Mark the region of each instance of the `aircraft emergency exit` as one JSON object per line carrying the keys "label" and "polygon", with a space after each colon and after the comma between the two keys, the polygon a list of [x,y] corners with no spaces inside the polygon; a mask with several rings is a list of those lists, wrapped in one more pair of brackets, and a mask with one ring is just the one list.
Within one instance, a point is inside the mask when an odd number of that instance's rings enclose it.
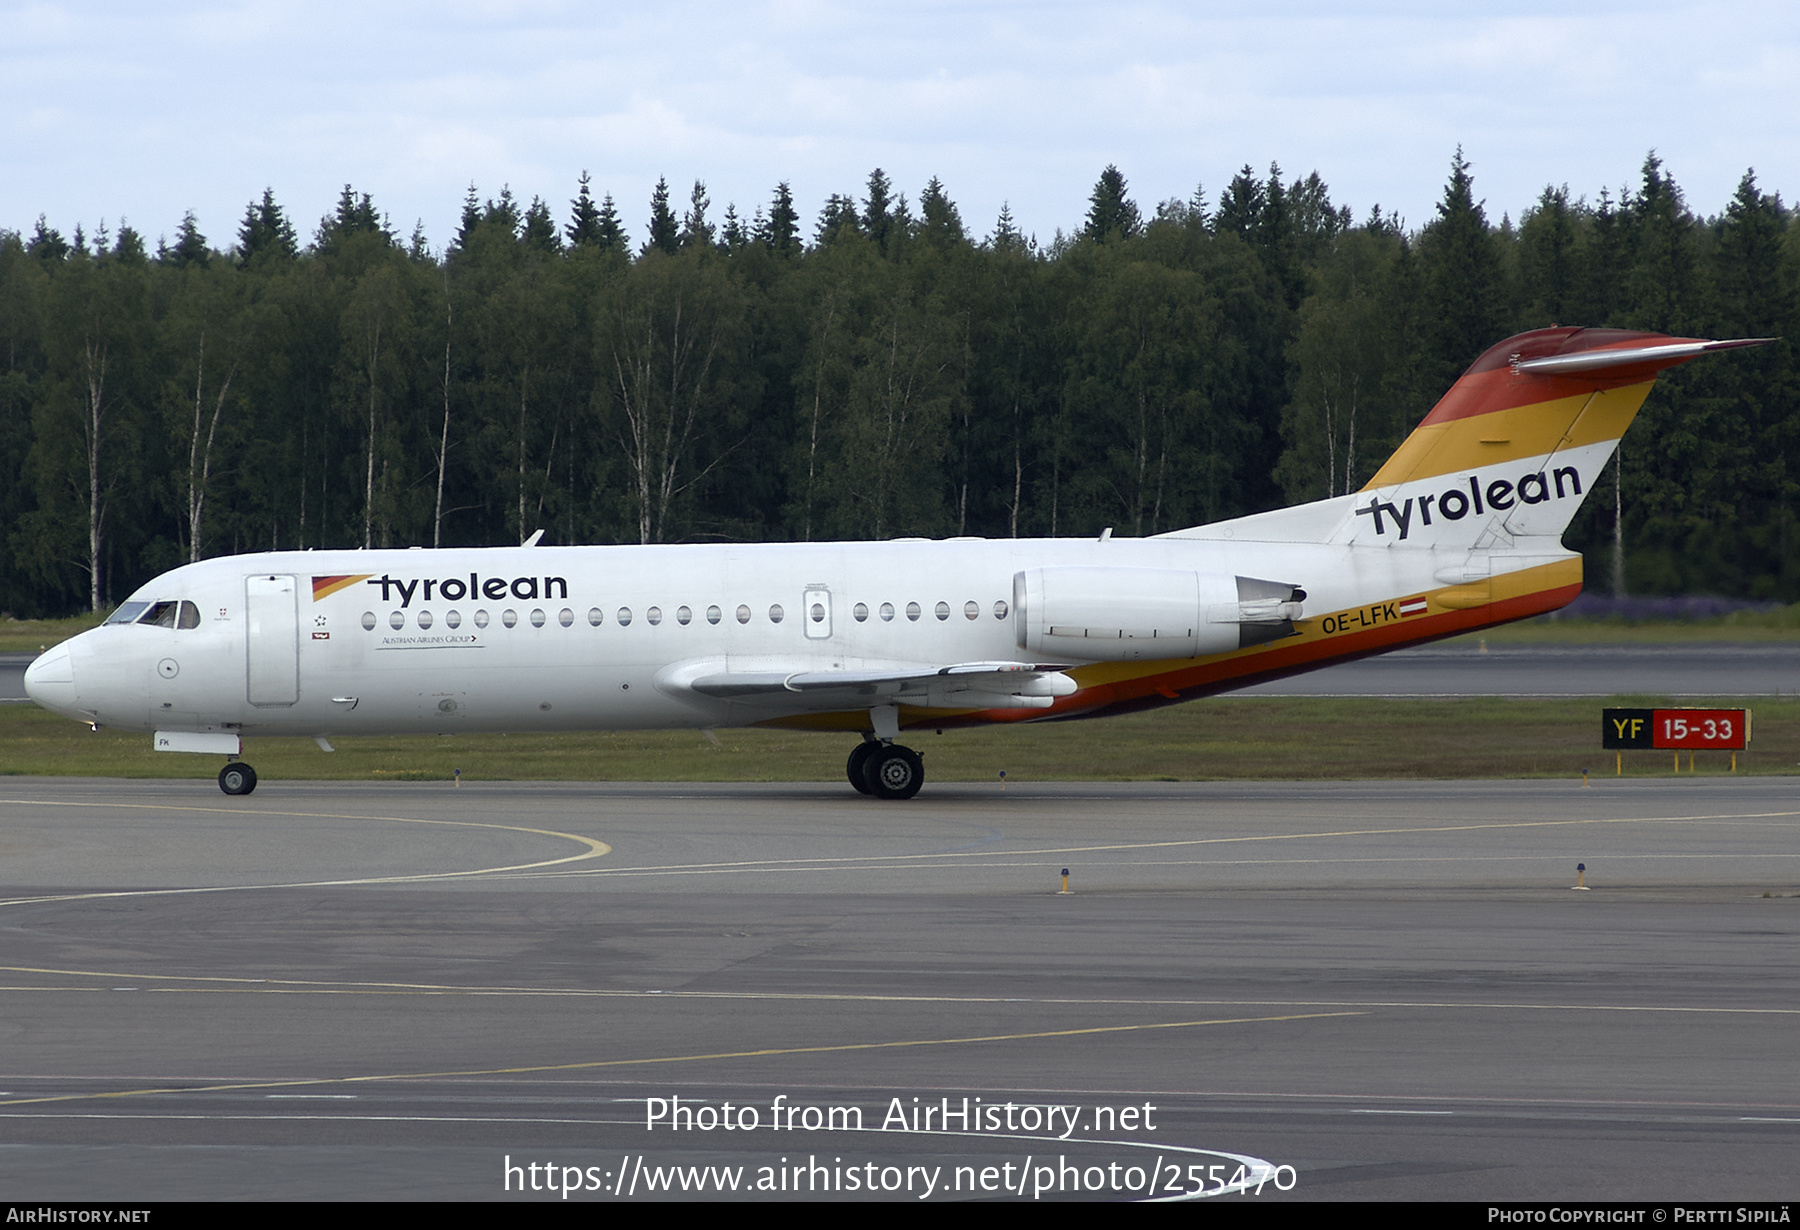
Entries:
{"label": "aircraft emergency exit", "polygon": [[1662,370],[1709,352],[1769,340],[1710,341],[1607,329],[1547,328],[1495,345],[1469,368],[1360,493],[1142,539],[954,540],[778,544],[311,551],[218,558],[180,567],[144,585],[103,624],[41,655],[26,673],[28,694],[46,709],[100,726],[152,731],[157,749],[227,755],[219,780],[226,794],[249,794],[257,776],[239,757],[243,736],[368,734],[777,726],[860,734],[846,771],[858,791],[884,798],[910,798],[924,781],[921,758],[897,741],[904,730],[1097,716],[1168,704],[1553,610],[1580,593],[1581,561],[1560,539]]}

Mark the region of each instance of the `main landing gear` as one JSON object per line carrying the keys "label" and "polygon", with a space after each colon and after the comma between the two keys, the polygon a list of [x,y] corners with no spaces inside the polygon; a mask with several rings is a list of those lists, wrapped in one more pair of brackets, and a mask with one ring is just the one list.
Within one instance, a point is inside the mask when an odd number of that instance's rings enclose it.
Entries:
{"label": "main landing gear", "polygon": [[230,761],[219,773],[218,780],[220,788],[226,795],[233,796],[248,795],[255,790],[257,783],[257,774],[251,766],[240,761]]}
{"label": "main landing gear", "polygon": [[918,754],[905,746],[878,741],[864,741],[850,753],[846,767],[847,775],[851,785],[860,793],[884,799],[908,799],[917,794],[924,781],[923,763]]}

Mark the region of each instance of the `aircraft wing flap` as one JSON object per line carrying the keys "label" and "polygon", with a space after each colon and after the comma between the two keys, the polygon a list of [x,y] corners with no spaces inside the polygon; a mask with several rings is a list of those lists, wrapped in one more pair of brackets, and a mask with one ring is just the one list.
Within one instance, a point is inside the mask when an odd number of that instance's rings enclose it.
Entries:
{"label": "aircraft wing flap", "polygon": [[1063,672],[1067,664],[990,661],[936,666],[889,666],[861,669],[733,672],[729,670],[700,673],[683,682],[690,691],[712,698],[813,710],[903,702],[938,707],[1047,707],[1056,697],[1072,694],[1079,686]]}

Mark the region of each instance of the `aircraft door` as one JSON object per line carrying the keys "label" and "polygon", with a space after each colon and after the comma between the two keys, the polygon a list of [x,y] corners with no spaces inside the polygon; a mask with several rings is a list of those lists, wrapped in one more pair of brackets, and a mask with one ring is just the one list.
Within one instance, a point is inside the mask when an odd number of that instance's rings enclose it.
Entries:
{"label": "aircraft door", "polygon": [[297,591],[296,577],[289,575],[254,575],[246,578],[246,606],[248,703],[264,706],[292,705],[298,701],[299,675]]}
{"label": "aircraft door", "polygon": [[829,640],[832,634],[832,609],[831,592],[828,586],[821,584],[809,584],[805,589],[802,611],[806,638],[813,640]]}

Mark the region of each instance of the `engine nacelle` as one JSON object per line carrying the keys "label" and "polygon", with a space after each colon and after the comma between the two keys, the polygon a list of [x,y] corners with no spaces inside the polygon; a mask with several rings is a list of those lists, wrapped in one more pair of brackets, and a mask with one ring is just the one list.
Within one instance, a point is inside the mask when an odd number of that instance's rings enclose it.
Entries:
{"label": "engine nacelle", "polygon": [[1024,649],[1058,658],[1117,661],[1189,658],[1241,649],[1292,635],[1306,593],[1293,584],[1179,570],[1093,567],[1055,567],[1020,571],[1013,579],[1013,613],[1017,641]]}

